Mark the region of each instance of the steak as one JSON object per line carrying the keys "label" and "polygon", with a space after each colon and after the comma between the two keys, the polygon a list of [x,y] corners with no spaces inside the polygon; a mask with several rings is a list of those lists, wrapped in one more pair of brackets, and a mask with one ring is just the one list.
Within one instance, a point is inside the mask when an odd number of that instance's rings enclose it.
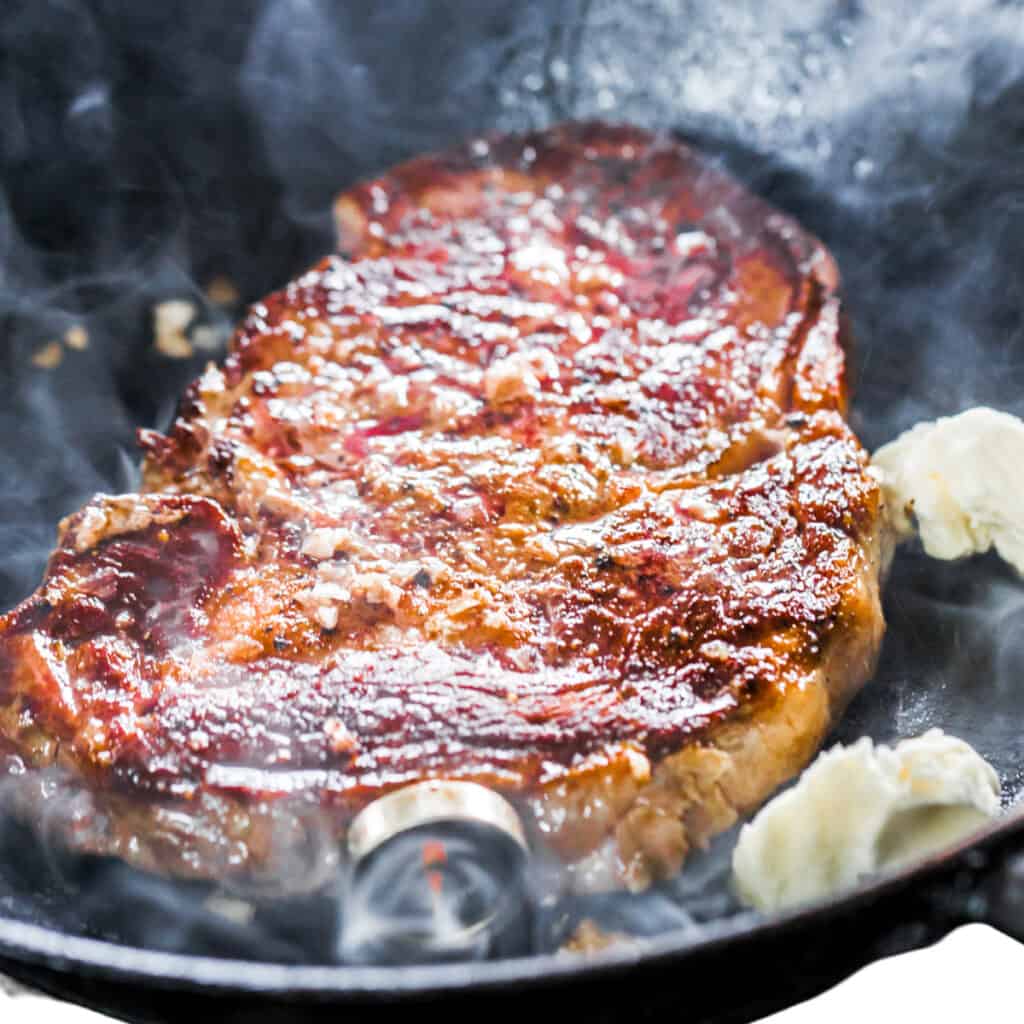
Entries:
{"label": "steak", "polygon": [[423,778],[470,779],[500,791],[517,805],[534,839],[572,865],[581,885],[643,885],[678,870],[689,850],[730,825],[808,762],[846,702],[871,673],[883,629],[878,587],[884,548],[879,487],[847,422],[844,335],[835,265],[822,244],[685,145],[626,127],[581,124],[474,141],[451,152],[413,160],[340,196],[336,204],[340,251],[247,312],[222,366],[210,365],[186,393],[170,432],[140,431],[145,470],[140,494],[99,495],[64,521],[41,588],[0,621],[0,756],[14,809],[54,829],[69,846],[182,877],[284,876],[299,856],[330,857],[354,814],[382,793]]}

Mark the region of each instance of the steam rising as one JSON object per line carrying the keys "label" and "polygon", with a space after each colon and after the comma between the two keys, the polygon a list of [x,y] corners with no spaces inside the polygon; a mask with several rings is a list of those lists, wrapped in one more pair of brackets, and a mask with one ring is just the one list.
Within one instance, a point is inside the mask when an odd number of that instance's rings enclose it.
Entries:
{"label": "steam rising", "polygon": [[[1019,4],[988,2],[740,2],[728,6],[659,0],[625,5],[611,0],[338,4],[317,0],[239,0],[233,3],[154,6],[130,0],[15,0],[0,21],[0,312],[6,392],[0,413],[0,588],[5,608],[36,586],[59,519],[94,492],[133,486],[133,426],[166,423],[176,396],[207,356],[175,361],[152,349],[152,305],[169,297],[194,302],[200,325],[223,325],[234,313],[205,297],[211,279],[227,278],[248,301],[284,283],[330,245],[329,202],[338,189],[393,162],[476,132],[537,127],[565,117],[602,117],[682,133],[715,154],[764,196],[795,214],[833,249],[843,273],[860,359],[855,425],[871,449],[914,423],[983,403],[1024,415],[1024,15]],[[1019,717],[1024,601],[1018,581],[992,559],[957,567],[933,565],[912,551],[897,558],[888,597],[890,634],[877,680],[851,710],[839,736],[885,740],[939,726],[969,741],[999,769],[1007,794],[1020,792],[1024,745]],[[725,883],[730,837],[725,837],[672,884],[642,896],[566,902],[556,894],[540,901],[534,948],[553,948],[582,915],[636,933],[688,927],[735,909]],[[292,942],[295,924],[277,922],[215,933],[214,947],[263,951],[281,959],[318,954]],[[8,904],[8,911],[96,930],[84,908],[102,906],[106,874],[101,870],[78,884],[81,916],[62,919],[61,903]],[[181,931],[145,939],[193,947],[211,912],[198,897],[173,903]],[[167,889],[137,883],[130,893],[168,917]],[[61,360],[54,370],[34,367],[31,355],[56,341]],[[321,955],[337,946],[328,923],[313,929]],[[84,349],[60,341],[76,325],[88,332]]]}

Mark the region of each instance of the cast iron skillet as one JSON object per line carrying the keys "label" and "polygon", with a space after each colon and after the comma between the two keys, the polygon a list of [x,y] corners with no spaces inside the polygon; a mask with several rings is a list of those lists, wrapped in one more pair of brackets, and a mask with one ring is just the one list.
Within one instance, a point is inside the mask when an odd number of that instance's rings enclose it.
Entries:
{"label": "cast iron skillet", "polygon": [[[983,402],[1024,415],[1024,184],[1019,173],[1024,147],[1024,40],[1007,29],[1007,3],[957,19],[955,3],[926,12],[946,41],[903,11],[899,29],[854,4],[737,5],[603,2],[403,2],[375,5],[249,0],[227,5],[184,3],[155,10],[131,0],[15,1],[0,15],[0,379],[0,599],[7,608],[37,583],[57,519],[93,492],[129,487],[133,427],[166,423],[175,397],[207,356],[174,363],[151,350],[149,320],[153,301],[192,297],[207,325],[226,326],[239,312],[204,299],[203,285],[225,274],[250,301],[286,281],[331,244],[327,207],[335,190],[392,162],[479,131],[540,125],[564,117],[611,116],[682,134],[716,155],[754,189],[798,217],[831,247],[843,272],[860,362],[854,426],[871,449],[915,421]],[[14,884],[36,856],[7,825],[0,885],[0,968],[29,984],[133,1020],[180,1020],[188,1013],[242,1021],[336,1018],[346,1007],[405,1017],[413,1006],[461,1019],[493,1009],[552,1014],[561,1008],[598,1021],[685,1012],[688,1019],[747,1020],[811,994],[878,956],[930,942],[960,922],[979,919],[1024,935],[1024,821],[1012,811],[978,841],[831,902],[770,919],[738,913],[584,961],[549,955],[459,966],[393,969],[264,962],[276,956],[208,956],[193,946],[169,953],[180,908],[168,903],[148,942],[119,943],[116,899],[101,941],[67,925],[67,897]],[[994,557],[942,566],[911,549],[898,555],[886,593],[888,634],[877,676],[853,705],[833,738],[887,740],[938,725],[974,744],[999,770],[1008,804],[1024,790],[1024,745],[1018,689],[1024,676],[1024,588]],[[61,366],[44,373],[30,356],[74,323],[88,327],[89,349],[62,348]],[[320,928],[314,906],[300,927]]]}
{"label": "cast iron skillet", "polygon": [[496,1010],[551,1020],[560,1009],[590,1021],[659,1020],[662,1014],[685,1012],[687,1021],[746,1022],[817,993],[873,959],[931,943],[959,924],[982,919],[1024,938],[1024,860],[1018,852],[1024,839],[1024,822],[1018,814],[977,840],[919,867],[862,888],[840,900],[759,921],[743,919],[708,927],[696,939],[667,935],[638,952],[606,951],[581,964],[576,958],[522,958],[478,964],[394,968],[286,966],[146,951],[65,935],[32,925],[0,920],[0,966],[13,977],[42,990],[128,1020],[154,1022],[215,1018],[228,1022],[268,1022],[337,1020],[339,1014],[373,1013],[375,1020],[410,1020],[417,1013],[442,1013],[447,1021],[469,1021]]}

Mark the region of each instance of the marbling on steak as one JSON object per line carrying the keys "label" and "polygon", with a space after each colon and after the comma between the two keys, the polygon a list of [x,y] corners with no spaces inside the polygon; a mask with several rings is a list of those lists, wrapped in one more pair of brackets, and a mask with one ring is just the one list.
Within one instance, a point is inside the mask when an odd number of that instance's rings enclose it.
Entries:
{"label": "marbling on steak", "polygon": [[79,794],[60,820],[69,844],[177,875],[214,876],[276,870],[283,849],[311,818],[336,839],[359,808],[389,789],[427,777],[476,779],[518,804],[535,835],[595,884],[641,884],[678,869],[689,849],[730,824],[806,764],[849,697],[870,674],[883,628],[878,597],[882,542],[879,489],[845,417],[846,394],[836,267],[820,243],[687,147],[634,129],[587,124],[473,142],[450,153],[414,160],[343,194],[336,203],[341,251],[249,311],[222,367],[211,365],[187,393],[168,435],[143,430],[144,491],[96,498],[65,522],[41,588],[0,622],[0,747],[17,805],[25,811]]}

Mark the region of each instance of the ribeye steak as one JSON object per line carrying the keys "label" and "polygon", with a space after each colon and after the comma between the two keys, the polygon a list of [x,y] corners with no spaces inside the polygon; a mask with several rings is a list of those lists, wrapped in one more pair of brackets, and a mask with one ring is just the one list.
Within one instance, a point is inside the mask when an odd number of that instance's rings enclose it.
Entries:
{"label": "ribeye steak", "polygon": [[0,621],[0,760],[18,809],[50,808],[68,845],[177,875],[212,877],[279,870],[311,821],[334,842],[358,809],[386,791],[428,777],[477,780],[502,792],[520,808],[535,839],[574,865],[582,884],[642,884],[678,869],[689,849],[726,827],[807,763],[846,701],[870,674],[883,629],[878,594],[883,542],[879,489],[846,419],[845,352],[835,265],[820,243],[685,145],[629,128],[587,124],[474,141],[449,153],[412,160],[338,198],[339,252],[247,312],[222,366],[211,365],[186,393],[170,432],[141,431],[145,480],[141,493],[98,497],[64,521],[41,588]]}

